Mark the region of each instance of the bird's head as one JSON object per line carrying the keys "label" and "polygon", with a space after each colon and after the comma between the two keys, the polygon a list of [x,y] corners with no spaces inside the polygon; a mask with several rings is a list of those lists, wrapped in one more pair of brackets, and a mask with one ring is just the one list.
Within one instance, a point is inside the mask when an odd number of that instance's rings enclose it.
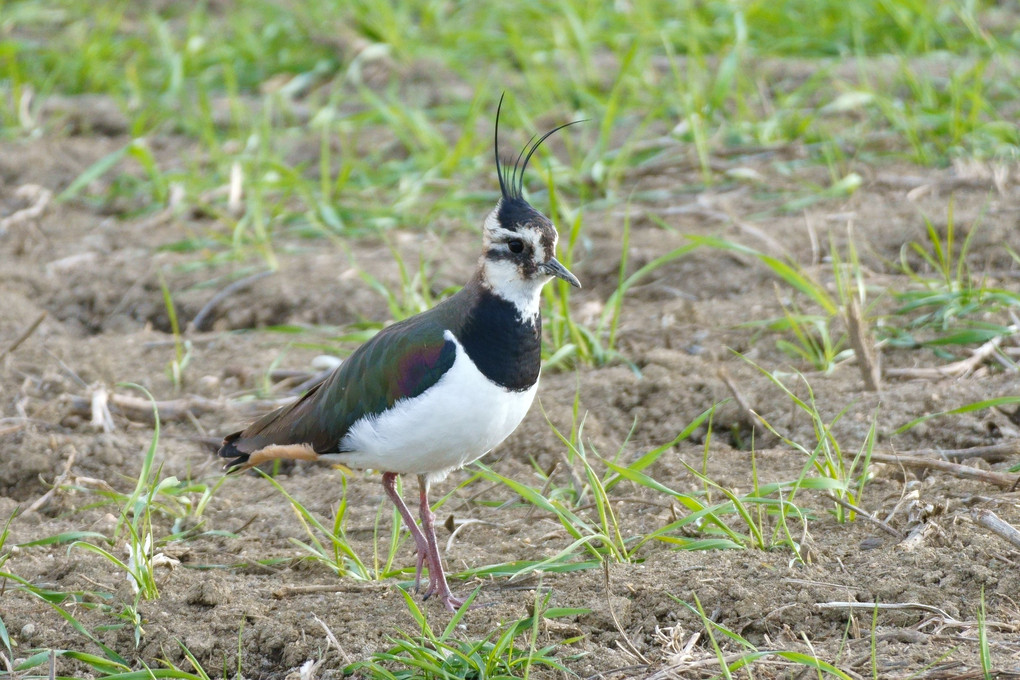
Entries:
{"label": "bird's head", "polygon": [[483,252],[480,264],[484,283],[498,295],[515,303],[522,312],[533,308],[537,314],[538,297],[542,287],[554,277],[564,280],[576,287],[582,287],[577,278],[555,258],[558,233],[552,221],[529,204],[523,196],[523,174],[532,156],[543,141],[555,132],[574,123],[569,123],[557,127],[525,146],[512,164],[500,161],[498,146],[499,109],[497,110],[496,131],[496,166],[501,196],[495,207],[485,219],[483,227]]}

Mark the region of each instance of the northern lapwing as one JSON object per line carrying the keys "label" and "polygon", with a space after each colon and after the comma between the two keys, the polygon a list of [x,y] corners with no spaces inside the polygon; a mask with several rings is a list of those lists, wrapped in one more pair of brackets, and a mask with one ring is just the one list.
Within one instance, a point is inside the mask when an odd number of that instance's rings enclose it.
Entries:
{"label": "northern lapwing", "polygon": [[[495,123],[496,168],[501,197],[483,222],[483,249],[474,274],[460,291],[427,311],[384,328],[296,402],[266,415],[242,431],[227,435],[218,453],[230,471],[242,470],[275,459],[328,460],[354,468],[381,471],[384,491],[396,506],[417,546],[416,587],[420,586],[423,565],[428,567],[428,584],[423,597],[435,595],[452,611],[464,603],[451,592],[444,572],[428,497],[430,484],[444,479],[449,473],[477,460],[509,436],[523,420],[536,394],[541,365],[540,297],[543,286],[556,276],[579,288],[579,280],[555,258],[558,233],[553,223],[523,198],[523,173],[541,142],[566,125],[557,127],[523,148],[513,164],[500,163],[498,133],[501,98]],[[421,529],[396,490],[396,479],[399,474],[414,474],[418,477]]]}

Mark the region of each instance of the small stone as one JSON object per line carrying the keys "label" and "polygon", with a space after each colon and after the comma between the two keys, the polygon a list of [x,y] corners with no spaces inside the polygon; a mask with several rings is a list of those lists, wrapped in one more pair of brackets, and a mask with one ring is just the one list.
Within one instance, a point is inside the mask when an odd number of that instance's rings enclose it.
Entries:
{"label": "small stone", "polygon": [[117,526],[119,519],[110,513],[106,513],[103,517],[99,519],[93,524],[92,529],[98,532],[108,535],[113,533]]}
{"label": "small stone", "polygon": [[200,378],[197,385],[198,391],[202,396],[209,398],[214,398],[219,396],[220,392],[220,385],[221,381],[218,377],[211,375],[205,375]]}
{"label": "small stone", "polygon": [[31,622],[24,625],[21,630],[21,637],[25,640],[31,640],[35,636],[36,632],[36,628],[35,624]]}
{"label": "small stone", "polygon": [[884,540],[878,537],[870,537],[863,540],[859,543],[859,550],[864,551],[873,550],[882,547],[884,544]]}

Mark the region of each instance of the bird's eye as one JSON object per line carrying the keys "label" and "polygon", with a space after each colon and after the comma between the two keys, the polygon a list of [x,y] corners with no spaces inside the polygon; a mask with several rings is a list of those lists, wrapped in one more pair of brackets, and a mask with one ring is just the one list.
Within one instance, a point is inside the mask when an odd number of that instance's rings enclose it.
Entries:
{"label": "bird's eye", "polygon": [[509,250],[513,253],[517,254],[521,253],[524,249],[524,243],[518,239],[513,239],[515,240],[510,240],[507,244]]}

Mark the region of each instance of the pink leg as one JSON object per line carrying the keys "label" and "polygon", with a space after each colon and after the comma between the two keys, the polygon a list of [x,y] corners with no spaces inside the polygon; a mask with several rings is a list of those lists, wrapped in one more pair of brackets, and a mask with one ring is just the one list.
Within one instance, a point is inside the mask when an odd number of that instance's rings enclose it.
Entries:
{"label": "pink leg", "polygon": [[[397,492],[395,484],[398,474],[388,472],[383,474],[383,486],[386,494],[395,505],[416,544],[417,560],[415,578],[415,589],[419,591],[422,568],[426,558],[430,553],[428,542],[401,497]],[[432,571],[430,567],[430,577],[429,592],[432,588]]]}
{"label": "pink leg", "polygon": [[429,588],[424,597],[436,594],[449,610],[454,611],[462,605],[464,601],[454,596],[449,587],[445,576],[434,527],[434,515],[431,510],[428,500],[429,485],[426,475],[418,475],[420,491],[420,511],[422,522],[422,532],[427,543],[430,579]]}

